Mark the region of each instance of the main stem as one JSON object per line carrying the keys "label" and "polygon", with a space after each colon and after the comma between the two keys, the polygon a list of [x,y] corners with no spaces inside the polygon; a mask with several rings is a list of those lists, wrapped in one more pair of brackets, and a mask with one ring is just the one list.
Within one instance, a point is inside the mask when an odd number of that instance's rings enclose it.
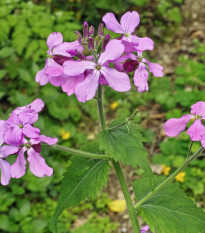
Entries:
{"label": "main stem", "polygon": [[[140,229],[139,224],[137,218],[136,212],[133,205],[128,188],[121,168],[119,162],[115,162],[113,159],[112,162],[114,167],[123,192],[127,206],[130,218],[134,232],[135,233],[140,233]],[[102,100],[102,88],[100,84],[99,83],[98,92],[98,99],[97,97],[98,103],[99,117],[102,130],[106,129],[105,117],[104,116]]]}
{"label": "main stem", "polygon": [[192,161],[199,156],[200,156],[200,154],[205,150],[202,146],[198,151],[186,160],[181,166],[166,179],[160,184],[151,192],[149,193],[135,205],[135,209],[137,209],[152,196],[157,192],[160,190],[175,178],[184,168],[188,166],[191,162]]}

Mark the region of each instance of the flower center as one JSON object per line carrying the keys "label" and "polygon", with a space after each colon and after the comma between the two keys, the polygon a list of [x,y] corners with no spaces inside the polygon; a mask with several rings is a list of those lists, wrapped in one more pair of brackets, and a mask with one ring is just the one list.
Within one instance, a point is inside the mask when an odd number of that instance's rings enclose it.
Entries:
{"label": "flower center", "polygon": [[51,55],[47,55],[48,58],[53,58],[53,56]]}
{"label": "flower center", "polygon": [[124,34],[126,38],[127,36],[127,39],[130,35],[130,33],[125,33],[126,34]]}
{"label": "flower center", "polygon": [[22,128],[23,128],[23,124],[19,124],[19,127]]}
{"label": "flower center", "polygon": [[100,70],[101,68],[101,66],[100,65],[96,65],[95,69],[96,67],[96,70]]}
{"label": "flower center", "polygon": [[201,115],[196,115],[196,120],[200,120],[201,119]]}
{"label": "flower center", "polygon": [[28,143],[24,145],[28,148],[31,148],[31,144],[29,143]]}

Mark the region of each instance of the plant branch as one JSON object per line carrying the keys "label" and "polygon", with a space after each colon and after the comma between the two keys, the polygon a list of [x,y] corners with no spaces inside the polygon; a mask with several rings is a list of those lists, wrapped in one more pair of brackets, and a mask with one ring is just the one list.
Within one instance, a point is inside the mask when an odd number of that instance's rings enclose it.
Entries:
{"label": "plant branch", "polygon": [[74,155],[78,155],[91,158],[98,159],[110,159],[110,156],[109,155],[97,154],[92,153],[78,150],[66,147],[59,145],[55,144],[57,145],[42,147],[48,149],[50,149],[59,150],[67,152],[70,154]]}
{"label": "plant branch", "polygon": [[[140,229],[136,213],[131,199],[130,195],[125,179],[121,168],[119,162],[115,162],[113,159],[112,162],[114,167],[119,181],[124,195],[128,210],[134,233],[140,233]],[[101,85],[99,85],[98,90],[98,109],[99,113],[100,123],[102,130],[106,130],[106,126],[104,114],[102,100],[102,89]]]}
{"label": "plant branch", "polygon": [[205,148],[201,147],[198,151],[188,158],[186,160],[178,169],[167,178],[160,184],[151,192],[149,193],[141,200],[135,205],[135,208],[136,210],[145,202],[152,196],[157,192],[160,190],[175,178],[182,170],[190,164],[193,160],[201,155],[201,153],[205,151]]}
{"label": "plant branch", "polygon": [[126,118],[124,123],[120,124],[110,128],[107,129],[109,130],[113,130],[126,124],[130,122],[135,116],[139,111],[137,108],[130,117]]}

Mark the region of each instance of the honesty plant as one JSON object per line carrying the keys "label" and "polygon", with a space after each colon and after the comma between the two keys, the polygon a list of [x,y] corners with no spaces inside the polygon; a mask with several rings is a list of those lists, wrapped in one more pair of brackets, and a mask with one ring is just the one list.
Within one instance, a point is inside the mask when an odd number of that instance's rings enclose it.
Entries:
{"label": "honesty plant", "polygon": [[[109,172],[112,165],[116,171],[126,202],[134,233],[156,232],[161,233],[205,233],[205,213],[194,204],[177,185],[171,182],[192,160],[203,154],[205,145],[205,127],[203,123],[205,116],[205,102],[199,101],[191,107],[191,114],[187,114],[178,119],[170,119],[165,124],[165,131],[168,136],[173,137],[184,131],[189,121],[194,121],[187,131],[191,141],[201,141],[202,147],[193,155],[188,154],[186,161],[166,179],[162,176],[154,176],[147,158],[147,153],[143,145],[144,139],[140,127],[133,122],[137,110],[129,117],[125,119],[115,119],[108,127],[104,117],[102,98],[102,87],[111,88],[119,92],[129,92],[132,78],[139,93],[149,90],[148,79],[148,70],[156,77],[163,77],[163,67],[157,63],[153,63],[143,56],[143,50],[153,50],[155,43],[148,37],[140,38],[136,36],[134,32],[140,21],[139,15],[136,11],[124,13],[119,24],[113,13],[107,13],[102,19],[108,29],[119,34],[112,40],[109,34],[105,35],[103,23],[100,23],[96,34],[93,26],[89,26],[85,21],[83,25],[83,33],[76,31],[77,40],[73,42],[63,42],[63,35],[59,32],[54,32],[49,35],[47,41],[48,49],[45,67],[36,74],[36,81],[42,86],[49,82],[55,86],[61,87],[68,96],[75,94],[79,102],[85,102],[94,98],[97,100],[101,130],[94,141],[85,143],[80,150],[73,149],[57,145],[57,138],[52,138],[40,134],[40,130],[34,126],[44,105],[43,100],[37,99],[27,106],[19,107],[14,110],[6,121],[0,120],[0,155],[1,185],[8,185],[10,178],[20,178],[25,174],[27,160],[29,164],[29,168],[34,175],[40,177],[52,175],[53,169],[47,165],[45,160],[40,154],[42,144],[48,144],[46,148],[65,151],[72,155],[71,164],[64,175],[59,201],[51,223],[51,231],[57,232],[57,219],[65,208],[78,205],[82,201],[96,196],[107,183]],[[144,171],[144,176],[133,183],[133,189],[138,203],[133,204],[125,179],[120,166],[120,162],[135,168],[139,165]],[[143,220],[148,224],[140,230],[137,216],[142,216]],[[11,165],[7,162],[7,157],[16,154],[16,161]],[[27,159],[25,155],[27,151]]]}

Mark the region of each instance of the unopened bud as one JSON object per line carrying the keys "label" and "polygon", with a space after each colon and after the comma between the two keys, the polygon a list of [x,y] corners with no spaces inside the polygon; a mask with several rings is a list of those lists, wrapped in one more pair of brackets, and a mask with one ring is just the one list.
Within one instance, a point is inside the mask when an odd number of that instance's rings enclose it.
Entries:
{"label": "unopened bud", "polygon": [[104,39],[103,42],[102,46],[102,50],[105,50],[107,43],[108,45],[109,39],[112,38],[108,35],[110,34],[107,34]]}
{"label": "unopened bud", "polygon": [[140,63],[136,60],[129,60],[127,61],[123,64],[123,68],[126,73],[128,73],[134,71],[139,64]]}
{"label": "unopened bud", "polygon": [[94,49],[94,41],[93,37],[89,37],[88,40],[88,49]]}
{"label": "unopened bud", "polygon": [[93,36],[94,34],[94,27],[92,26],[90,26],[89,31],[89,36]]}
{"label": "unopened bud", "polygon": [[103,36],[104,34],[104,27],[103,23],[100,23],[98,29],[98,34],[99,36]]}
{"label": "unopened bud", "polygon": [[78,31],[75,32],[75,33],[77,37],[78,42],[81,44],[82,40],[82,36],[80,32]]}
{"label": "unopened bud", "polygon": [[86,39],[88,37],[89,33],[89,29],[88,28],[89,26],[87,22],[85,21],[84,20],[83,29],[83,38]]}
{"label": "unopened bud", "polygon": [[53,55],[53,60],[59,64],[59,65],[63,65],[64,62],[70,60],[71,58],[65,56],[59,55]]}

